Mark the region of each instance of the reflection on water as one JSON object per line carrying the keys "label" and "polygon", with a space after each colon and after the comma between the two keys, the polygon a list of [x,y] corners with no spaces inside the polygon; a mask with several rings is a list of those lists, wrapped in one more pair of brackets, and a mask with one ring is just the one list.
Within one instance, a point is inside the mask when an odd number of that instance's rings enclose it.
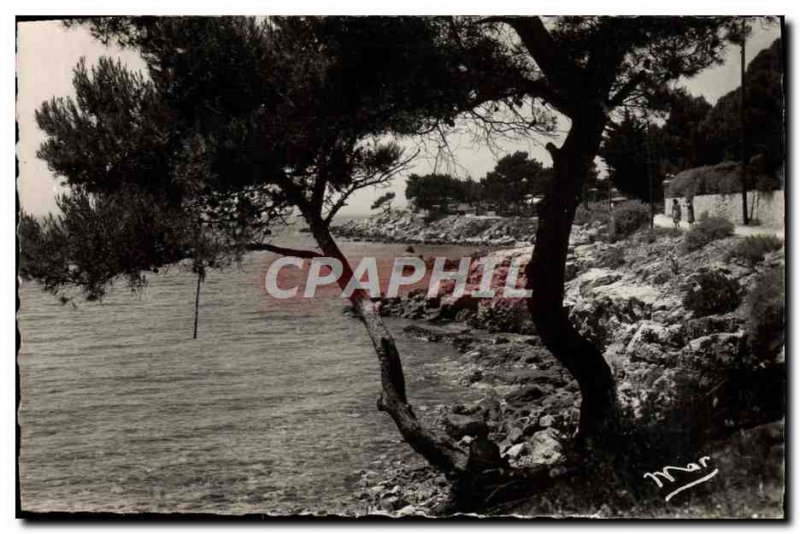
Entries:
{"label": "reflection on water", "polygon": [[[135,296],[119,286],[101,303],[62,304],[33,285],[22,284],[19,324],[23,340],[18,360],[21,374],[21,493],[23,509],[35,511],[190,511],[227,513],[339,512],[356,511],[355,487],[359,470],[371,468],[384,457],[421,462],[400,439],[389,417],[374,409],[380,383],[374,354],[361,323],[341,313],[344,302],[336,297],[275,301],[264,295],[262,276],[273,255],[254,252],[237,268],[211,273],[202,287],[199,339],[191,340],[195,282],[192,274],[173,268],[154,276],[143,293]],[[452,348],[398,336],[413,404],[425,406],[467,397],[469,392],[442,387],[433,371],[442,356],[452,355]],[[349,257],[402,255],[403,246],[354,244],[344,245]],[[452,247],[418,247],[418,252],[456,256],[472,250]]]}

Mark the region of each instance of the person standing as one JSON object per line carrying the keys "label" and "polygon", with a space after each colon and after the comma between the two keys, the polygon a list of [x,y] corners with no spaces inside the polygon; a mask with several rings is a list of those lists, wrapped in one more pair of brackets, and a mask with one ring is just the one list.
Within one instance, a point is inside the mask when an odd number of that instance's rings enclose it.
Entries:
{"label": "person standing", "polygon": [[695,223],[695,217],[694,212],[693,201],[692,197],[687,197],[686,201],[687,219],[688,224],[691,226]]}
{"label": "person standing", "polygon": [[682,217],[682,213],[680,205],[677,199],[673,199],[672,208],[672,215],[674,226],[677,230],[679,228]]}

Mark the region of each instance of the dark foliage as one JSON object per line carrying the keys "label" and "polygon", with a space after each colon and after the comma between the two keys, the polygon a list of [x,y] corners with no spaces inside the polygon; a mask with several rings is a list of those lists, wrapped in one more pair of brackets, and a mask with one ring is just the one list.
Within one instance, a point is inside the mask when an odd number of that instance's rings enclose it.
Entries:
{"label": "dark foliage", "polygon": [[[294,208],[327,224],[357,189],[386,183],[411,160],[396,143],[382,141],[381,134],[423,132],[489,98],[503,100],[511,90],[497,77],[513,63],[504,60],[503,47],[480,32],[453,26],[450,19],[407,17],[274,17],[261,21],[252,18],[154,17],[108,17],[87,22],[96,37],[139,50],[147,64],[147,77],[129,72],[123,65],[104,58],[92,70],[80,63],[74,71],[75,98],[55,98],[43,104],[35,118],[47,137],[38,154],[67,184],[81,207],[27,228],[24,242],[49,243],[34,250],[62,247],[64,252],[41,261],[50,265],[48,289],[78,284],[92,297],[117,274],[131,275],[190,255],[198,266],[222,263],[237,256]],[[100,221],[109,214],[99,208],[114,205],[115,219],[135,220],[140,210],[136,203],[122,201],[128,196],[149,199],[143,202],[161,226],[156,233],[168,242],[133,262],[123,251],[137,249],[150,234],[136,231],[98,233],[86,220]],[[93,252],[105,269],[92,268],[75,256],[86,241],[96,242]],[[199,247],[202,241],[222,242],[227,246]],[[67,221],[79,212],[82,220]]]}
{"label": "dark foliage", "polygon": [[534,195],[543,195],[552,174],[552,170],[544,168],[541,162],[528,156],[527,152],[519,151],[500,158],[493,170],[488,173],[481,181],[483,199],[496,205],[499,212],[516,214],[525,213],[525,201]]}
{"label": "dark foliage", "polygon": [[607,202],[590,202],[588,203],[584,203],[577,207],[573,223],[576,225],[582,225],[591,224],[596,222],[602,224],[609,224],[611,217],[611,212]]}
{"label": "dark foliage", "polygon": [[784,345],[785,327],[784,316],[785,302],[783,269],[776,267],[765,272],[760,275],[756,284],[746,299],[746,311],[747,315],[746,332],[755,356],[763,361],[772,359]]}
{"label": "dark foliage", "polygon": [[663,200],[663,176],[658,165],[660,148],[657,128],[650,126],[645,122],[626,112],[622,121],[610,125],[600,151],[601,156],[609,167],[609,175],[615,187],[621,192],[646,202]]}
{"label": "dark foliage", "polygon": [[[745,75],[745,121],[747,127],[744,133],[747,152],[744,157],[747,162],[755,155],[761,155],[761,171],[772,175],[784,159],[783,138],[784,134],[783,60],[781,39],[777,39],[770,47],[760,52],[748,65]],[[742,136],[740,110],[741,87],[721,97],[700,126],[700,135],[705,141],[698,164],[712,164],[728,159],[740,159]]]}
{"label": "dark foliage", "polygon": [[733,259],[742,261],[752,266],[762,261],[767,253],[783,248],[783,241],[776,237],[771,235],[758,235],[756,236],[748,236],[736,242],[727,254],[727,259]]}
{"label": "dark foliage", "polygon": [[387,192],[374,201],[371,206],[371,210],[382,209],[385,211],[391,211],[391,204],[394,199],[396,195],[394,192]]}
{"label": "dark foliage", "polygon": [[633,200],[625,202],[615,206],[612,215],[611,236],[613,240],[618,240],[629,236],[641,228],[650,224],[651,220],[651,212],[649,206],[641,202]]}
{"label": "dark foliage", "polygon": [[739,282],[717,271],[703,271],[692,274],[687,280],[687,288],[683,298],[683,305],[698,317],[729,312],[735,309],[742,302],[741,289]]}
{"label": "dark foliage", "polygon": [[472,199],[471,185],[477,185],[446,174],[429,174],[421,176],[412,173],[406,181],[405,196],[412,204],[415,209],[422,209],[442,213],[447,212],[449,204],[455,202],[466,202]]}
{"label": "dark foliage", "polygon": [[690,252],[698,250],[713,241],[725,238],[733,235],[734,229],[734,224],[722,217],[714,216],[710,216],[706,213],[703,213],[696,224],[686,233],[683,244],[685,251]]}
{"label": "dark foliage", "polygon": [[[740,163],[732,161],[727,161],[713,165],[698,167],[681,172],[670,182],[667,192],[668,197],[685,197],[690,198],[697,195],[716,194],[740,194],[742,187],[742,167]],[[762,191],[769,191],[781,188],[781,183],[776,177],[761,173],[752,165],[747,165],[748,182],[755,190]]]}

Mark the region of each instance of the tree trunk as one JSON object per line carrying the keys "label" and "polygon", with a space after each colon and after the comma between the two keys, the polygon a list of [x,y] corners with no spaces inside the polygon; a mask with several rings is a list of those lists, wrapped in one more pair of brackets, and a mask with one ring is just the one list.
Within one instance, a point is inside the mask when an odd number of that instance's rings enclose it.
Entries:
{"label": "tree trunk", "polygon": [[579,383],[582,398],[578,438],[601,435],[613,418],[615,410],[615,389],[612,374],[600,351],[573,326],[563,305],[566,260],[569,238],[581,187],[586,179],[591,162],[597,152],[606,118],[600,110],[592,115],[574,119],[568,136],[560,149],[550,147],[554,162],[554,175],[540,211],[535,246],[526,272],[528,288],[533,290],[528,306],[538,333],[545,345]]}
{"label": "tree trunk", "polygon": [[[423,427],[414,413],[407,399],[403,369],[399,353],[393,338],[378,312],[377,306],[365,291],[357,289],[351,298],[354,307],[364,324],[374,347],[380,367],[382,391],[378,401],[378,409],[387,413],[391,416],[406,442],[432,465],[451,477],[456,478],[467,470],[469,455],[449,437],[434,430]],[[344,289],[354,273],[347,260],[333,239],[327,227],[319,218],[306,216],[310,229],[324,255],[342,261],[343,273],[339,280],[339,285]]]}

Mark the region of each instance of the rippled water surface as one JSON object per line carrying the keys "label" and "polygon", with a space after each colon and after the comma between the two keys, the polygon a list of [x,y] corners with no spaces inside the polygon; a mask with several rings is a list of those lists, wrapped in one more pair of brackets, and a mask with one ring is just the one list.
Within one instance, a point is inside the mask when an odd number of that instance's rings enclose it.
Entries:
{"label": "rippled water surface", "polygon": [[[233,513],[358,512],[355,485],[359,472],[388,457],[419,463],[386,415],[375,410],[379,381],[374,353],[361,323],[341,313],[345,302],[336,297],[276,302],[264,294],[262,277],[273,256],[256,252],[245,258],[242,267],[211,273],[202,287],[199,338],[192,340],[195,277],[175,267],[151,277],[143,294],[132,294],[122,286],[112,291],[102,303],[62,304],[30,283],[21,285],[19,324],[23,339],[18,359],[21,378],[21,429],[20,476],[22,509],[36,511],[168,511]],[[453,354],[449,346],[422,342],[401,335],[399,323],[393,323],[404,358],[411,401],[422,408],[462,398],[468,393],[441,385],[434,372],[443,355]],[[402,245],[345,244],[349,258],[371,253],[384,258],[402,254]],[[417,252],[458,256],[470,249],[419,247]]]}

